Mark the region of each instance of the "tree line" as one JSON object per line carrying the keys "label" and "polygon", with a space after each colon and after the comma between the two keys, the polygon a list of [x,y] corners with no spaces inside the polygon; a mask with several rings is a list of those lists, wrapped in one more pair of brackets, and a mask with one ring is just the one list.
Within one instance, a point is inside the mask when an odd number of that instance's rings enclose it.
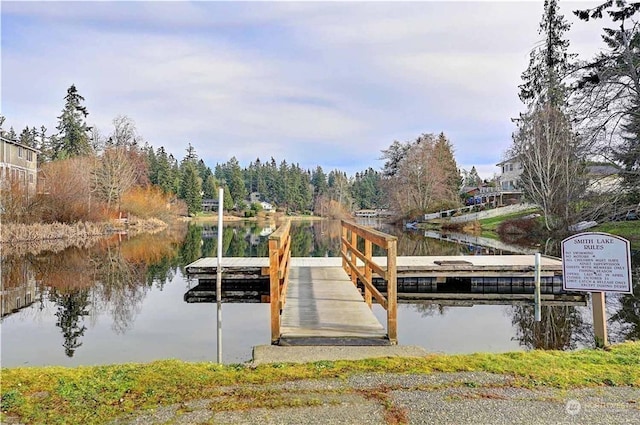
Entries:
{"label": "tree line", "polygon": [[337,168],[326,173],[320,165],[312,169],[304,169],[298,164],[272,158],[263,162],[259,157],[243,168],[235,157],[211,168],[198,156],[194,147],[188,142],[184,158],[178,160],[162,146],[155,148],[141,137],[133,120],[126,116],[113,118],[111,133],[105,134],[87,124],[88,110],[81,95],[74,84],[67,89],[55,134],[48,135],[45,127],[27,127],[18,135],[12,127],[6,132],[1,129],[5,118],[0,116],[0,131],[4,137],[39,150],[40,173],[43,177],[45,197],[33,197],[26,200],[22,195],[6,196],[13,200],[11,208],[5,208],[4,218],[9,221],[63,221],[95,220],[128,212],[144,216],[165,214],[169,205],[190,215],[202,212],[202,199],[217,199],[219,187],[224,189],[224,210],[258,212],[260,204],[247,202],[250,193],[259,193],[260,200],[269,202],[285,213],[312,213],[330,217],[342,217],[357,209],[391,208],[406,216],[420,214],[441,206],[456,204],[461,179],[453,154],[453,147],[445,135],[423,134],[414,141],[402,142],[394,141],[388,150],[381,151],[386,163],[382,172],[370,167],[352,177]]}

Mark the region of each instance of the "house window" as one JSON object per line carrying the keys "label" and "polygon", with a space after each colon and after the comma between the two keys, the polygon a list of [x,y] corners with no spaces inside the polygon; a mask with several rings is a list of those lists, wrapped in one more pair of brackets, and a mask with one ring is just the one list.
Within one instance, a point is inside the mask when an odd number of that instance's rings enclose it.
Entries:
{"label": "house window", "polygon": [[33,151],[28,150],[27,153],[27,160],[31,162],[32,160],[33,162]]}
{"label": "house window", "polygon": [[24,149],[22,147],[18,147],[18,156],[19,158],[23,158],[24,152],[23,153]]}
{"label": "house window", "polygon": [[34,176],[33,174],[29,174],[29,183],[33,183],[34,181]]}

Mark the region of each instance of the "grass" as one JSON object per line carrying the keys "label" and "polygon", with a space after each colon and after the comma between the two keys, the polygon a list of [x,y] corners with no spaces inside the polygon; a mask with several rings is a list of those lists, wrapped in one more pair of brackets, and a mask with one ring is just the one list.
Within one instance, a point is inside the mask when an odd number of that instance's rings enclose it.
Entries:
{"label": "grass", "polygon": [[538,209],[534,208],[529,210],[503,215],[495,217],[479,220],[482,229],[483,235],[487,234],[487,237],[491,237],[491,235],[497,235],[496,231],[500,223],[509,220],[515,219],[526,216],[531,214],[540,212]]}
{"label": "grass", "polygon": [[[640,387],[640,341],[615,345],[608,350],[584,350],[572,352],[538,351],[497,354],[445,355],[431,355],[421,358],[390,358],[355,361],[326,361],[304,364],[291,364],[281,363],[252,367],[248,365],[220,365],[209,363],[190,363],[173,360],[167,360],[144,364],[128,364],[71,368],[57,367],[35,367],[2,369],[2,412],[26,423],[67,424],[101,424],[132,412],[159,406],[211,398],[211,410],[241,410],[253,406],[277,407],[291,404],[268,391],[257,391],[243,385],[277,383],[304,379],[343,378],[360,373],[418,373],[480,371],[510,375],[514,377],[514,385],[524,387],[550,386],[558,388],[593,386],[629,386]],[[299,400],[302,405],[317,403],[313,398],[307,401]],[[390,410],[390,415],[402,418],[403,413]]]}
{"label": "grass", "polygon": [[627,221],[609,222],[601,224],[588,230],[589,231],[602,232],[617,235],[629,240],[632,249],[636,250],[640,250],[640,221]]}

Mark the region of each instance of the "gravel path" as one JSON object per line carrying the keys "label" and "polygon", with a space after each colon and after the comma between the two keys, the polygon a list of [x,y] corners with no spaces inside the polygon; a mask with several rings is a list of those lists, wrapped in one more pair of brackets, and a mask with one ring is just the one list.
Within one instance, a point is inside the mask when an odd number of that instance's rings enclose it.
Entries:
{"label": "gravel path", "polygon": [[[307,380],[269,385],[246,385],[221,388],[221,397],[162,407],[119,419],[112,425],[209,424],[394,424],[400,423],[419,424],[603,424],[640,424],[640,388],[604,387],[563,390],[553,388],[525,389],[510,386],[513,379],[507,376],[473,372],[469,373],[407,374],[359,374],[346,379]],[[252,407],[251,396],[268,403],[260,407]],[[228,407],[245,402],[246,408]]]}

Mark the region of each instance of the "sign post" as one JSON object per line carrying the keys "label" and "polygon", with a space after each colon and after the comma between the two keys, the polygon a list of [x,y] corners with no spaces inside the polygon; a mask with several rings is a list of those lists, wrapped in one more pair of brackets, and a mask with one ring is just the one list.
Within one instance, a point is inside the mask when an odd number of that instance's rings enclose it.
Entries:
{"label": "sign post", "polygon": [[604,346],[608,344],[607,335],[605,301],[606,292],[632,293],[630,245],[627,240],[618,236],[605,233],[593,232],[575,234],[562,241],[563,289],[567,291],[587,291],[592,293],[592,301],[594,328],[597,345]]}

